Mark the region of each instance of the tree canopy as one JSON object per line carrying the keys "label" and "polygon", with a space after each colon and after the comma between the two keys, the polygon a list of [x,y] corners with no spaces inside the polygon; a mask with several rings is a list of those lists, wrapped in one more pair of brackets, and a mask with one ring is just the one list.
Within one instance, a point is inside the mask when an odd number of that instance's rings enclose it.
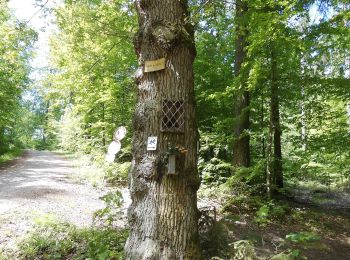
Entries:
{"label": "tree canopy", "polygon": [[11,15],[6,3],[2,2],[0,5],[0,88],[0,153],[9,149],[11,145],[14,146],[20,143],[18,139],[21,130],[17,125],[22,119],[22,95],[29,86],[30,82],[29,74],[30,70],[29,60],[32,55],[32,47],[35,41],[37,35],[34,31],[27,27],[25,23],[16,21]]}

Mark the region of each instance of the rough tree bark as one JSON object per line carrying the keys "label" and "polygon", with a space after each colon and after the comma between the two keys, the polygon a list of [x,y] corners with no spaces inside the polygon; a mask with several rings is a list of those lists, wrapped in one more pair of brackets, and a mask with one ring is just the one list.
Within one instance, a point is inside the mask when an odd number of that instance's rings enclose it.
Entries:
{"label": "rough tree bark", "polygon": [[[126,258],[135,260],[150,259],[201,259],[201,252],[198,237],[198,224],[199,212],[197,208],[197,197],[196,193],[200,183],[197,168],[197,148],[198,134],[195,116],[195,111],[193,63],[195,57],[194,34],[193,27],[187,22],[189,17],[187,0],[136,0],[135,4],[138,15],[139,30],[134,41],[134,46],[141,67],[135,75],[138,87],[138,98],[133,121],[134,128],[133,145],[133,162],[129,178],[129,186],[131,193],[132,203],[128,211],[128,217],[130,228],[130,234],[125,246]],[[162,109],[165,100],[179,101],[183,102],[184,120],[184,126],[181,132],[173,132],[161,131],[163,115]],[[166,69],[153,72],[145,72],[145,61],[153,61],[162,58],[166,58]],[[176,174],[168,174],[167,166],[169,154],[176,154]],[[156,151],[147,151],[147,139],[151,136],[158,136],[158,145]]]}
{"label": "rough tree bark", "polygon": [[[282,156],[281,143],[280,111],[279,110],[279,91],[278,82],[277,65],[277,61],[276,52],[274,46],[271,46],[271,79],[270,102],[270,116],[268,149],[267,166],[267,186],[269,198],[273,196],[273,194],[277,192],[277,188],[283,188]],[[273,154],[272,151],[272,146],[273,148]]]}
{"label": "rough tree bark", "polygon": [[247,37],[247,30],[245,17],[248,11],[248,6],[246,0],[236,0],[236,11],[235,20],[236,28],[235,55],[234,71],[235,77],[239,77],[240,87],[239,93],[237,93],[235,104],[235,111],[234,111],[236,122],[235,120],[234,134],[235,140],[233,146],[233,161],[234,165],[239,167],[242,166],[248,167],[250,164],[250,135],[246,132],[250,129],[249,114],[250,94],[246,87],[246,78],[242,72],[242,65],[246,57]]}

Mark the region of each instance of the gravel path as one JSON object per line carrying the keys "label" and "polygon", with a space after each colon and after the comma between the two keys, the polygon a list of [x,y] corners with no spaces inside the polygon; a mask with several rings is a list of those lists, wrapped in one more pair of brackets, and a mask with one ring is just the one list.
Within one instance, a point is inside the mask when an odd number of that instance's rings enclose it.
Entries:
{"label": "gravel path", "polygon": [[92,213],[104,206],[103,202],[99,200],[100,195],[98,191],[87,185],[75,183],[71,178],[75,174],[75,170],[71,163],[63,157],[51,152],[35,151],[27,151],[22,157],[8,163],[0,165],[0,246],[6,249],[10,249],[15,247],[15,241],[27,233],[33,226],[36,218],[50,214],[59,220],[71,223],[79,227],[88,226],[92,224]]}

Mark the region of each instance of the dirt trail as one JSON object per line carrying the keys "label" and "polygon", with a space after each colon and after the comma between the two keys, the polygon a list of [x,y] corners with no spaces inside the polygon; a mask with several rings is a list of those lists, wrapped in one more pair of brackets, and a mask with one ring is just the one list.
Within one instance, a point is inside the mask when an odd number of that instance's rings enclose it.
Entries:
{"label": "dirt trail", "polygon": [[0,165],[0,246],[8,249],[14,246],[16,239],[22,236],[33,227],[35,218],[49,214],[60,220],[71,223],[80,227],[92,225],[92,213],[103,207],[103,202],[99,200],[100,195],[98,191],[85,184],[79,184],[74,182],[71,177],[75,174],[74,168],[70,162],[61,156],[51,152],[35,151],[27,151],[22,157],[8,163]]}

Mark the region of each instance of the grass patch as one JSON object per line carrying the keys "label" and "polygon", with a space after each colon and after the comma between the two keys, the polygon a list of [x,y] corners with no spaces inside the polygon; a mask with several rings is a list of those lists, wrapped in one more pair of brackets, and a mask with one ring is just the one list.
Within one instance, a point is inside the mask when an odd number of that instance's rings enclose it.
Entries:
{"label": "grass patch", "polygon": [[14,148],[10,150],[1,155],[0,156],[0,163],[2,163],[12,160],[17,157],[23,154],[24,150],[22,149],[16,148]]}
{"label": "grass patch", "polygon": [[19,243],[19,250],[14,257],[9,255],[7,259],[24,259],[50,260],[59,259],[73,259],[77,260],[90,259],[96,259],[100,260],[111,259],[124,259],[124,254],[123,249],[128,233],[126,230],[117,230],[110,227],[106,227],[100,228],[96,227],[88,228],[78,228],[70,224],[57,222],[53,217],[44,217],[36,220],[37,224],[35,228],[24,240]]}
{"label": "grass patch", "polygon": [[105,161],[103,154],[93,156],[84,154],[71,153],[64,151],[59,150],[54,152],[63,156],[74,163],[72,164],[77,168],[76,175],[72,177],[77,181],[82,182],[88,182],[96,187],[103,187],[107,185],[114,186],[126,185],[128,173],[131,166],[131,162],[117,162],[109,163]]}

